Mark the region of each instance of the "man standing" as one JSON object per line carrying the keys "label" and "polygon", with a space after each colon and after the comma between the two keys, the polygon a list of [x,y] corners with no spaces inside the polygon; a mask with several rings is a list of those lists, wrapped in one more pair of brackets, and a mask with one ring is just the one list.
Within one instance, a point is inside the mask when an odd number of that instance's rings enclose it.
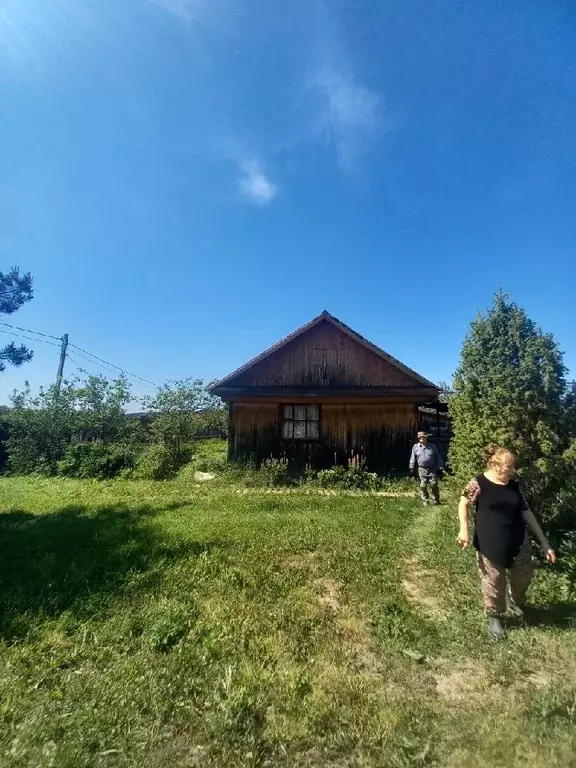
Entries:
{"label": "man standing", "polygon": [[438,482],[438,472],[443,471],[444,467],[442,459],[436,447],[428,442],[428,435],[424,432],[418,432],[418,442],[413,446],[409,466],[412,475],[417,469],[420,486],[420,493],[422,501],[425,505],[429,503],[428,485],[430,485],[435,505],[440,504]]}

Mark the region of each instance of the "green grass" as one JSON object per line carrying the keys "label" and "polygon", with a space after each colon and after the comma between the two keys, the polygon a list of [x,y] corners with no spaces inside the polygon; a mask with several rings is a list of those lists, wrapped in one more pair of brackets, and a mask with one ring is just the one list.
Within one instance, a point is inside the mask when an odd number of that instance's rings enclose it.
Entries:
{"label": "green grass", "polygon": [[36,768],[218,766],[391,766],[576,766],[576,630],[570,605],[545,605],[547,575],[539,571],[534,592],[540,603],[532,626],[511,625],[507,643],[495,645],[488,640],[479,601],[473,555],[455,549],[454,505],[424,511],[413,499],[344,495],[270,494],[178,480],[170,483],[70,481],[65,480],[0,479],[3,503],[0,523],[0,765]]}

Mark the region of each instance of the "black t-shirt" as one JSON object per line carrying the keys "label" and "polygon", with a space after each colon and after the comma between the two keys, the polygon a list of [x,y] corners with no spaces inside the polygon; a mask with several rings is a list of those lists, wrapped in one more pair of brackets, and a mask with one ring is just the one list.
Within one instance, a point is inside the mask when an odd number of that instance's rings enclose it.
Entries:
{"label": "black t-shirt", "polygon": [[522,512],[528,508],[517,481],[511,479],[506,486],[492,482],[482,474],[477,479],[479,490],[476,501],[476,522],[474,540],[474,547],[491,562],[500,567],[510,568],[517,556],[524,541],[525,527]]}

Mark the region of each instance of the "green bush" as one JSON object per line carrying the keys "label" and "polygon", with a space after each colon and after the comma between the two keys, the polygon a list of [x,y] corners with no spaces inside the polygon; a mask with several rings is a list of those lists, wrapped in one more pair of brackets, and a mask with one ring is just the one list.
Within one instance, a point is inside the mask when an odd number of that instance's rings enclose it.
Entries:
{"label": "green bush", "polygon": [[147,447],[145,451],[140,455],[137,461],[133,476],[138,479],[161,480],[172,479],[184,465],[190,461],[191,455],[191,451],[189,447],[184,448],[177,452],[162,443],[153,443]]}
{"label": "green bush", "polygon": [[350,490],[369,490],[373,491],[381,489],[382,485],[382,481],[377,474],[366,471],[363,464],[352,464],[347,468],[338,464],[330,469],[319,471],[314,478],[310,479],[312,483],[322,488],[340,488]]}
{"label": "green bush", "polygon": [[[8,438],[6,442],[9,471],[14,474],[59,474],[61,465],[65,474],[74,473],[79,465],[90,464],[89,453],[98,465],[98,457],[103,458],[103,448],[75,448],[80,445],[123,446],[140,442],[143,438],[141,424],[127,417],[124,408],[131,398],[130,387],[123,377],[111,382],[100,376],[89,376],[84,380],[74,378],[63,383],[59,392],[53,387],[41,389],[37,395],[33,395],[28,385],[22,392],[15,392],[11,397],[12,404],[5,416],[8,426]],[[117,463],[119,459],[115,457],[111,464]],[[94,476],[82,474],[77,476]]]}
{"label": "green bush", "polygon": [[68,446],[65,452],[64,458],[57,463],[57,474],[64,476],[86,479],[90,478],[107,479],[116,477],[124,470],[134,467],[136,460],[136,454],[130,447],[121,445],[109,445],[99,442],[81,443]]}
{"label": "green bush", "polygon": [[554,543],[559,557],[558,565],[553,569],[546,565],[539,569],[538,577],[531,588],[531,600],[545,604],[564,603],[573,603],[576,599],[576,531],[564,533],[560,540]]}
{"label": "green bush", "polygon": [[263,461],[260,467],[252,461],[226,463],[220,476],[228,483],[239,484],[251,488],[281,487],[295,485],[295,479],[290,473],[287,461],[271,458]]}
{"label": "green bush", "polygon": [[264,460],[259,473],[261,484],[267,487],[276,487],[287,486],[293,484],[293,479],[290,474],[287,460],[280,459],[280,460],[271,458]]}
{"label": "green bush", "polygon": [[151,431],[154,442],[165,443],[177,451],[201,436],[208,434],[227,435],[227,413],[220,399],[209,393],[209,386],[202,379],[187,379],[167,382],[152,396],[144,398],[143,404],[151,415]]}
{"label": "green bush", "polygon": [[219,473],[220,480],[226,484],[239,485],[247,487],[260,487],[266,484],[265,476],[261,474],[257,467],[250,462],[246,463],[233,461],[234,462],[227,462]]}

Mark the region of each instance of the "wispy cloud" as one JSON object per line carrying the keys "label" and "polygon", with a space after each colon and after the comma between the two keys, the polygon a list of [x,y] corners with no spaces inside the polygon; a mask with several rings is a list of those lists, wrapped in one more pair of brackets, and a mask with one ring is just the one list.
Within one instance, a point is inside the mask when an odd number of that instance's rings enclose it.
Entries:
{"label": "wispy cloud", "polygon": [[343,63],[338,67],[333,65],[322,67],[313,77],[313,84],[321,100],[321,109],[320,126],[323,134],[333,145],[340,168],[347,172],[354,171],[362,157],[370,148],[379,126],[378,113],[380,102],[379,97],[355,77],[349,64]]}
{"label": "wispy cloud", "polygon": [[159,6],[170,13],[184,21],[189,22],[194,20],[201,9],[205,8],[206,4],[206,0],[151,0],[151,2]]}
{"label": "wispy cloud", "polygon": [[[342,30],[324,0],[292,0],[287,4],[270,4],[263,0],[147,0],[166,10],[190,28],[199,26],[210,29],[206,39],[218,39],[220,56],[211,58],[214,101],[209,94],[205,103],[210,104],[220,123],[211,133],[234,137],[243,147],[241,151],[221,154],[219,159],[232,162],[241,175],[237,182],[242,198],[261,205],[269,204],[278,196],[279,186],[269,178],[265,169],[267,161],[277,168],[286,167],[288,157],[313,144],[329,146],[340,170],[346,174],[358,173],[383,128],[381,97],[363,80],[361,52],[349,50]],[[256,55],[265,55],[261,70],[266,72],[272,62],[279,86],[267,101],[269,109],[246,110],[238,104],[254,89],[254,79],[260,75],[253,65]],[[232,50],[225,56],[226,44],[231,39],[236,49],[251,48],[253,57],[239,57]],[[300,39],[300,54],[295,57],[291,39]],[[266,40],[261,39],[263,29],[268,30]],[[264,92],[270,82],[266,76]]]}
{"label": "wispy cloud", "polygon": [[277,195],[279,191],[279,187],[274,183],[270,179],[262,167],[261,163],[256,160],[251,160],[240,163],[241,177],[239,181],[239,188],[241,193],[244,198],[253,203],[259,205],[267,205],[271,203]]}

